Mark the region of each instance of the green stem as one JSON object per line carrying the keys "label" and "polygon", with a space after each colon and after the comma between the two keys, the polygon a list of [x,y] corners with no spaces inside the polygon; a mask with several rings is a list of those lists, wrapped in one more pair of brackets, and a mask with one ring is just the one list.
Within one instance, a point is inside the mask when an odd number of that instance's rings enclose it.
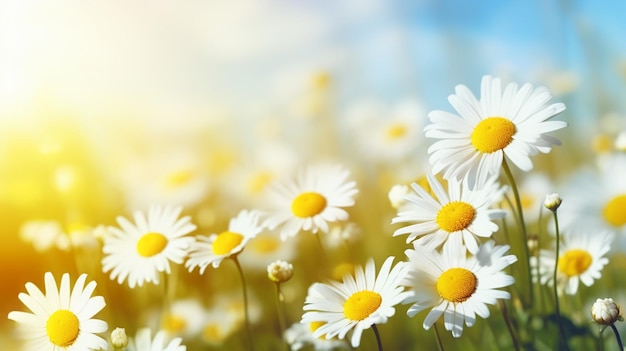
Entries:
{"label": "green stem", "polygon": [[614,333],[617,341],[618,345],[620,351],[624,350],[624,347],[619,333],[617,329],[614,324],[615,323],[611,323],[610,326]]}
{"label": "green stem", "polygon": [[239,262],[236,255],[234,255],[230,257],[232,258],[238,270],[242,283],[244,303],[244,307],[245,319],[246,328],[249,344],[249,349],[254,351],[254,346],[251,329],[250,322],[248,301],[247,290],[245,281],[243,271]]}
{"label": "green stem", "polygon": [[437,322],[433,323],[434,330],[435,332],[438,349],[440,351],[444,351],[444,347],[437,327]]}
{"label": "green stem", "polygon": [[378,347],[378,351],[383,351],[383,348],[381,338],[377,327],[376,324],[372,324],[372,328],[375,334],[377,342]]}
{"label": "green stem", "polygon": [[526,270],[528,277],[528,286],[529,300],[526,307],[531,309],[534,304],[534,296],[532,277],[530,263],[530,256],[528,244],[528,234],[524,219],[520,195],[514,178],[506,160],[506,158],[503,158],[503,168],[513,192],[515,200],[518,219],[523,238],[522,247],[523,245],[526,264]]}
{"label": "green stem", "polygon": [[[283,298],[282,293],[280,287],[280,283],[276,282],[275,284],[276,296],[276,305],[279,323],[279,337],[284,340],[283,335],[285,331],[286,325],[285,318],[286,320],[285,315],[283,311],[282,304]],[[287,349],[289,349],[289,345],[287,345]]]}
{"label": "green stem", "polygon": [[558,286],[557,282],[558,268],[560,244],[560,234],[559,230],[558,217],[556,211],[553,211],[554,218],[555,222],[556,240],[555,257],[555,265],[553,273],[553,289],[555,301],[555,313],[560,335],[560,340],[562,340],[565,350],[569,350],[566,336],[562,324],[561,320],[560,305],[558,293]]}
{"label": "green stem", "polygon": [[499,300],[498,303],[508,330],[511,337],[512,342],[516,351],[520,351],[520,346],[516,336],[515,333],[515,328],[513,328],[512,324],[509,318],[508,311],[507,311],[505,303],[501,300]]}

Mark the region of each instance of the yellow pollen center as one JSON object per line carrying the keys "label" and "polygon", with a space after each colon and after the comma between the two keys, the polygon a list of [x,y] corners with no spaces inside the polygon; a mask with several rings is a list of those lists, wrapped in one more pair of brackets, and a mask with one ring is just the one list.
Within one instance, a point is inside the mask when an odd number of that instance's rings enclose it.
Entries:
{"label": "yellow pollen center", "polygon": [[537,202],[534,196],[533,196],[529,194],[520,194],[520,201],[523,209],[531,210],[533,207]]}
{"label": "yellow pollen center", "polygon": [[314,216],[322,212],[326,208],[327,202],[326,198],[322,195],[318,193],[314,192],[305,192],[298,195],[293,201],[291,205],[291,209],[293,213],[296,217],[305,218]]}
{"label": "yellow pollen center", "polygon": [[558,270],[564,274],[568,277],[577,276],[585,272],[592,262],[592,257],[587,251],[579,249],[572,249],[562,254],[558,262]]}
{"label": "yellow pollen center", "polygon": [[395,123],[390,126],[386,129],[385,134],[386,139],[391,141],[399,139],[406,135],[408,133],[408,129],[406,125],[399,123]]}
{"label": "yellow pollen center", "polygon": [[626,194],[620,195],[613,198],[606,204],[603,211],[603,215],[606,221],[610,224],[616,227],[620,227],[626,224]]}
{"label": "yellow pollen center", "polygon": [[360,291],[353,294],[346,300],[343,307],[345,316],[350,320],[359,321],[365,319],[378,309],[382,302],[382,297],[378,293],[365,290],[364,291]]}
{"label": "yellow pollen center", "polygon": [[78,336],[80,331],[79,326],[79,321],[76,315],[72,312],[68,310],[58,310],[51,314],[46,323],[46,332],[51,343],[63,348],[71,346],[74,343]]}
{"label": "yellow pollen center", "polygon": [[436,283],[436,288],[440,296],[444,299],[451,302],[462,302],[471,297],[476,290],[477,286],[477,279],[473,272],[463,268],[451,268],[441,274]]}
{"label": "yellow pollen center", "polygon": [[276,251],[279,247],[281,242],[277,238],[264,236],[257,237],[248,245],[252,251],[259,253],[271,253]]}
{"label": "yellow pollen center", "polygon": [[147,257],[151,257],[163,251],[166,246],[168,242],[167,238],[163,234],[154,232],[150,232],[142,236],[137,243],[136,248],[140,256]]}
{"label": "yellow pollen center", "polygon": [[272,173],[265,171],[261,171],[252,176],[248,183],[248,189],[250,193],[255,194],[260,194],[271,181],[275,177]]}
{"label": "yellow pollen center", "polygon": [[215,323],[208,323],[202,330],[202,336],[205,341],[214,343],[218,343],[223,341],[225,335],[219,325]]}
{"label": "yellow pollen center", "polygon": [[491,153],[503,149],[511,143],[516,132],[516,127],[514,123],[507,119],[502,117],[489,117],[478,123],[471,134],[471,143],[477,150],[483,153]]}
{"label": "yellow pollen center", "polygon": [[313,332],[317,330],[320,327],[325,324],[326,324],[325,322],[321,322],[317,321],[319,322],[311,322],[309,325],[310,331]]}
{"label": "yellow pollen center", "polygon": [[224,231],[218,235],[216,239],[212,245],[212,250],[214,254],[219,255],[224,255],[228,254],[243,241],[243,235],[236,233],[228,231]]}
{"label": "yellow pollen center", "polygon": [[169,187],[174,188],[184,185],[190,182],[193,178],[193,172],[189,170],[180,170],[173,172],[167,176],[165,180],[165,184]]}
{"label": "yellow pollen center", "polygon": [[162,322],[162,328],[165,330],[170,331],[168,332],[178,333],[182,331],[186,328],[187,324],[186,320],[184,318],[174,315],[166,315]]}
{"label": "yellow pollen center", "polygon": [[476,213],[475,208],[465,202],[457,201],[453,201],[443,206],[439,211],[436,217],[436,221],[440,228],[450,233],[466,229],[474,220]]}

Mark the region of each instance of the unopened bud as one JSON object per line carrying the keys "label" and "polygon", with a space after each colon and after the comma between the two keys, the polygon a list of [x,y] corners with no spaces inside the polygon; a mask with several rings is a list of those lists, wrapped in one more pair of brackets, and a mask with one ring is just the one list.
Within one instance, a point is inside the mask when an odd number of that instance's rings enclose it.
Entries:
{"label": "unopened bud", "polygon": [[608,298],[602,299],[598,298],[593,305],[591,309],[591,313],[593,320],[599,324],[604,325],[610,325],[619,320],[619,321],[623,320],[621,314],[620,307],[614,302],[612,298]]}
{"label": "unopened bud", "polygon": [[293,268],[292,264],[282,260],[278,260],[272,263],[267,266],[268,278],[272,281],[278,283],[283,283],[287,281],[292,277],[293,273]]}
{"label": "unopened bud", "polygon": [[558,208],[561,204],[562,200],[559,194],[557,193],[553,193],[551,194],[547,194],[544,202],[544,206],[553,212],[556,212]]}
{"label": "unopened bud", "polygon": [[112,345],[115,350],[121,350],[125,348],[128,344],[128,338],[125,332],[125,328],[119,328],[120,327],[117,328],[111,332],[111,337],[110,335]]}

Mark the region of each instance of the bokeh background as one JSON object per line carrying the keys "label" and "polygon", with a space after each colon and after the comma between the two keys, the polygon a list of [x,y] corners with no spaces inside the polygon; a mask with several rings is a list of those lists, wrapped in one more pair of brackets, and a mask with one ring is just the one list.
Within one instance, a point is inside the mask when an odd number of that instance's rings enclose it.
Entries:
{"label": "bokeh background", "polygon": [[[212,190],[199,189],[215,195],[232,168],[260,161],[252,151],[267,140],[279,141],[297,154],[276,154],[264,162],[286,164],[290,156],[304,161],[326,151],[334,158],[349,159],[350,155],[331,155],[335,147],[346,151],[355,141],[345,121],[355,105],[366,101],[392,106],[404,101],[418,101],[425,123],[429,109],[450,109],[446,99],[461,82],[478,94],[481,75],[492,74],[514,81],[548,86],[557,99],[567,105],[567,147],[558,150],[558,159],[585,159],[603,135],[614,136],[625,127],[626,99],[626,28],[623,17],[626,3],[618,1],[464,1],[442,0],[393,1],[373,0],[317,1],[90,0],[0,0],[0,316],[22,307],[17,298],[27,280],[41,285],[44,271],[74,271],[72,252],[52,248],[44,255],[19,236],[25,221],[56,220],[68,231],[80,226],[113,225],[117,215],[126,215],[155,199],[146,187],[132,193],[168,163],[198,157]],[[203,204],[191,206],[202,230],[221,222],[212,208],[220,201],[220,207],[234,209],[242,202],[206,195]],[[318,113],[326,116],[325,121],[341,127],[337,135],[315,134]],[[148,171],[135,171],[133,166],[150,159]],[[7,333],[11,322],[0,317],[0,329]],[[551,169],[561,164],[567,170],[569,162],[556,160]],[[385,187],[378,194],[382,204],[386,199]],[[314,153],[303,145],[318,145]]]}

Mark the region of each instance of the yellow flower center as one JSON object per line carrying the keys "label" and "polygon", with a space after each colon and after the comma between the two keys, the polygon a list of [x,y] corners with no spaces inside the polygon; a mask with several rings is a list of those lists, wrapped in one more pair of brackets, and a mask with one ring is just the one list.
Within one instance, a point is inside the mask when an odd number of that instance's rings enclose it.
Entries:
{"label": "yellow flower center", "polygon": [[176,188],[180,186],[184,185],[188,183],[193,179],[194,173],[190,170],[179,170],[169,174],[166,178],[165,181],[166,186],[170,188]]}
{"label": "yellow flower center", "polygon": [[350,320],[360,321],[366,318],[378,309],[382,301],[382,296],[375,292],[364,290],[365,291],[360,291],[353,294],[346,300],[343,307],[345,316]]}
{"label": "yellow flower center", "polygon": [[58,310],[51,314],[46,323],[46,332],[51,343],[63,348],[71,346],[77,338],[80,332],[79,325],[79,321],[76,315],[72,312],[68,310]]}
{"label": "yellow flower center", "polygon": [[248,245],[252,251],[259,253],[265,253],[263,254],[275,252],[279,247],[281,243],[279,239],[273,237],[267,236],[260,236],[251,241]]}
{"label": "yellow flower center", "polygon": [[585,272],[592,262],[592,257],[587,251],[579,249],[572,249],[562,254],[558,262],[558,270],[564,274],[568,277],[577,276]]}
{"label": "yellow flower center", "polygon": [[151,257],[163,251],[166,246],[168,242],[167,238],[163,234],[154,232],[150,232],[142,236],[137,243],[136,248],[140,256],[147,257]]}
{"label": "yellow flower center", "polygon": [[317,322],[311,322],[309,325],[310,330],[311,332],[315,332],[318,328],[327,323],[323,322],[319,322],[319,321]]}
{"label": "yellow flower center", "polygon": [[529,194],[520,194],[520,201],[523,209],[530,210],[532,210],[536,203],[537,203],[536,199],[533,195]]}
{"label": "yellow flower center", "polygon": [[477,286],[477,279],[473,272],[463,268],[451,268],[441,274],[436,283],[436,288],[440,296],[446,300],[452,302],[462,302],[471,297],[476,290]]}
{"label": "yellow flower center", "polygon": [[292,212],[296,217],[305,218],[314,216],[322,212],[325,208],[327,204],[326,198],[322,195],[318,193],[314,192],[305,192],[298,195],[293,201],[291,205]]}
{"label": "yellow flower center", "polygon": [[516,125],[507,119],[502,117],[489,117],[478,123],[471,134],[471,143],[477,150],[483,153],[491,153],[503,149],[511,143],[516,132]]}
{"label": "yellow flower center", "polygon": [[436,221],[440,228],[450,233],[462,230],[468,227],[474,220],[476,213],[474,207],[464,202],[458,201],[453,201],[443,206],[439,211],[436,217]]}
{"label": "yellow flower center", "polygon": [[216,239],[212,245],[212,250],[214,254],[219,255],[224,255],[228,254],[243,241],[244,236],[240,234],[228,231],[224,231],[218,235]]}
{"label": "yellow flower center", "polygon": [[260,194],[270,182],[274,179],[274,175],[267,171],[259,171],[251,177],[248,183],[248,189],[251,194]]}
{"label": "yellow flower center", "polygon": [[345,275],[354,273],[355,268],[353,264],[348,262],[344,262],[339,264],[334,267],[332,273],[332,277],[336,280],[337,280],[341,281]]}
{"label": "yellow flower center", "polygon": [[385,132],[385,136],[387,140],[392,141],[399,139],[406,135],[408,133],[408,129],[407,126],[401,123],[396,123],[391,125],[387,128]]}
{"label": "yellow flower center", "polygon": [[170,331],[168,332],[178,333],[182,331],[186,328],[187,324],[186,320],[184,318],[174,315],[169,315],[165,316],[162,322],[162,328],[165,330]]}
{"label": "yellow flower center", "polygon": [[611,199],[605,206],[603,211],[603,215],[606,221],[610,224],[617,227],[623,226],[626,222],[626,194],[622,195],[619,195]]}
{"label": "yellow flower center", "polygon": [[613,138],[608,135],[602,134],[595,136],[592,140],[592,150],[598,154],[610,152],[612,150],[614,143]]}
{"label": "yellow flower center", "polygon": [[225,334],[220,326],[216,323],[208,323],[202,330],[202,336],[205,341],[212,343],[220,343],[225,339]]}

